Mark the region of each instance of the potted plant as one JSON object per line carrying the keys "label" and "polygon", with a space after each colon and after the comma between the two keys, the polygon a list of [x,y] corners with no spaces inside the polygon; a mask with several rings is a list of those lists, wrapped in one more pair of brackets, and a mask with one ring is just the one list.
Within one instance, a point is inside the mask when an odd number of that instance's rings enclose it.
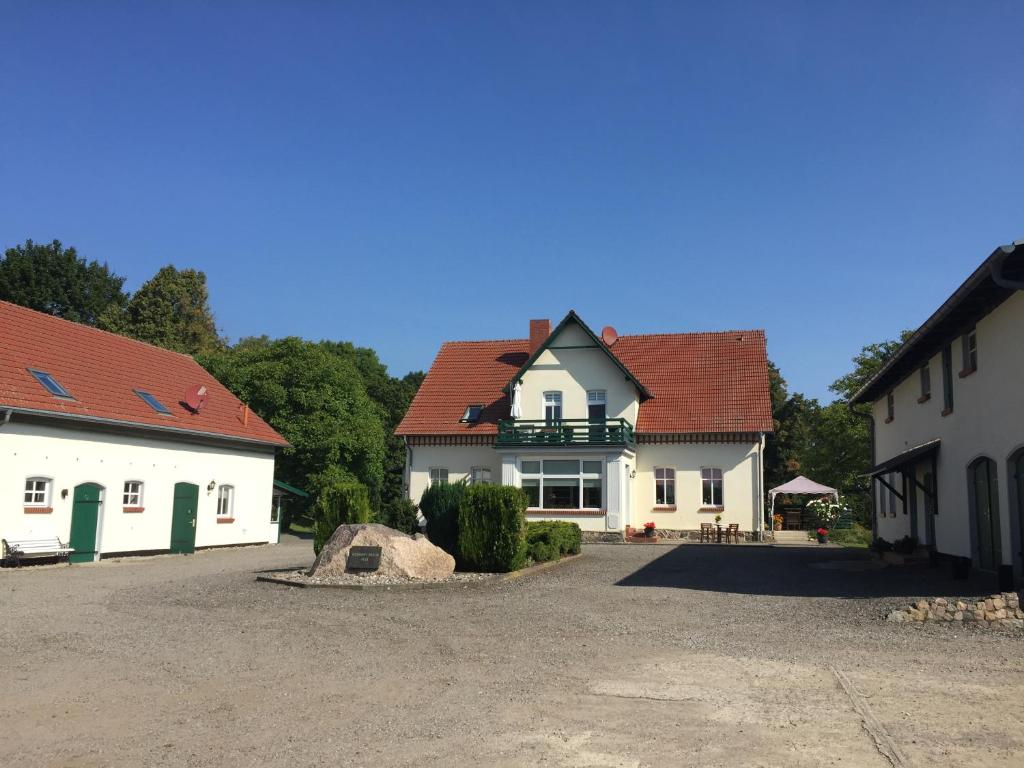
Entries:
{"label": "potted plant", "polygon": [[653,522],[644,523],[645,536],[649,538],[654,538],[656,535],[656,524]]}
{"label": "potted plant", "polygon": [[823,527],[819,527],[816,532],[819,545],[820,544],[827,544],[828,540],[829,530]]}
{"label": "potted plant", "polygon": [[721,523],[722,518],[721,514],[716,514],[714,519],[716,524],[717,525]]}
{"label": "potted plant", "polygon": [[784,521],[783,515],[779,514],[774,514],[772,518],[773,522],[773,530],[778,531],[782,531],[783,519]]}

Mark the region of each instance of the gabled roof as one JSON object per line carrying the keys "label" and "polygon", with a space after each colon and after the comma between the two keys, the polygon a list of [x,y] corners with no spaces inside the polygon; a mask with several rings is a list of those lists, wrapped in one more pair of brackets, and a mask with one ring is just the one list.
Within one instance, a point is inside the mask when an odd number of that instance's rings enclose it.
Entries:
{"label": "gabled roof", "polygon": [[[200,436],[287,447],[288,442],[254,413],[245,414],[244,405],[191,357],[5,302],[0,301],[0,409],[123,427],[156,430],[182,436]],[[206,385],[209,397],[199,413],[194,414],[182,404],[187,390],[196,385]],[[71,395],[71,399],[52,396],[28,370],[47,372]],[[150,393],[171,412],[160,415],[137,394],[136,389]]]}
{"label": "gabled roof", "polygon": [[867,403],[874,402],[938,352],[955,337],[969,330],[979,320],[992,311],[1017,290],[1024,290],[1024,240],[996,248],[966,280],[903,344],[894,355],[852,398],[851,403]]}
{"label": "gabled roof", "polygon": [[[640,403],[637,432],[655,434],[751,432],[772,432],[772,420],[765,338],[763,330],[622,336],[610,348],[604,346],[623,369],[631,372],[641,390],[649,392],[649,398]],[[406,436],[496,434],[498,421],[509,417],[510,401],[506,388],[524,368],[529,357],[529,339],[499,341],[445,342],[395,434]],[[467,405],[477,403],[486,405],[480,420],[474,424],[459,423]]]}
{"label": "gabled roof", "polygon": [[609,348],[572,309],[538,348],[525,362],[503,390],[509,396],[516,380],[520,379],[539,357],[548,349],[559,334],[568,324],[573,323],[582,329],[592,340],[596,347],[600,349],[625,376],[629,380],[635,385],[642,401],[650,398],[651,394],[647,389]]}

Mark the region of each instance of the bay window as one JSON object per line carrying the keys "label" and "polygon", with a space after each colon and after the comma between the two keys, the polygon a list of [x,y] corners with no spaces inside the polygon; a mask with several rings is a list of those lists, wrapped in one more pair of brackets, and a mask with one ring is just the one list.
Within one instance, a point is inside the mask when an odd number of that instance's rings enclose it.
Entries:
{"label": "bay window", "polygon": [[520,465],[522,478],[521,487],[527,495],[530,509],[559,510],[600,510],[603,506],[603,462],[599,460],[559,459],[523,460]]}

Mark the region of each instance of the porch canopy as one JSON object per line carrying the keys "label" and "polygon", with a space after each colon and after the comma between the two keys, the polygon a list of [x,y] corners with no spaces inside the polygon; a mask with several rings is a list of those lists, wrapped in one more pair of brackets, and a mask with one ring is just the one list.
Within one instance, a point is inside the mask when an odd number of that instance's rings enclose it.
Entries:
{"label": "porch canopy", "polygon": [[774,513],[774,499],[777,494],[785,494],[832,495],[838,503],[838,493],[837,489],[819,484],[803,476],[798,476],[792,480],[769,491],[772,513]]}

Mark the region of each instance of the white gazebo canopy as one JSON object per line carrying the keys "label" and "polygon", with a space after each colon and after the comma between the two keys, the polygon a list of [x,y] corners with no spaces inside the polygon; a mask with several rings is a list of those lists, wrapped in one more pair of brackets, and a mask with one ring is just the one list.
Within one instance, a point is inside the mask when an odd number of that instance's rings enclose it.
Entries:
{"label": "white gazebo canopy", "polygon": [[772,512],[774,509],[774,499],[777,494],[787,494],[832,495],[838,503],[838,493],[837,489],[819,484],[803,476],[798,476],[792,480],[769,491]]}

